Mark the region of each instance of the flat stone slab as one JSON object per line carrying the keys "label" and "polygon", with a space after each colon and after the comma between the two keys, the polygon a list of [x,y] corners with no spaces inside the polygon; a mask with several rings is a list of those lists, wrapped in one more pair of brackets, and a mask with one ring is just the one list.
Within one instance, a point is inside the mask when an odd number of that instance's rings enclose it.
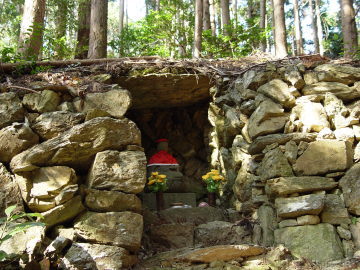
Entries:
{"label": "flat stone slab", "polygon": [[228,261],[237,259],[245,257],[256,256],[262,254],[266,252],[266,248],[258,246],[244,245],[217,245],[219,246],[214,246],[206,248],[198,249],[189,252],[179,256],[176,260],[185,261],[196,263],[196,262],[209,263],[215,261]]}
{"label": "flat stone slab", "polygon": [[304,176],[302,177],[283,177],[271,179],[267,181],[265,188],[267,194],[278,196],[287,195],[294,193],[309,192],[323,190],[331,190],[337,186],[337,182],[335,182],[333,178],[312,176]]}
{"label": "flat stone slab", "polygon": [[330,224],[323,223],[316,225],[311,225],[290,227],[274,230],[276,244],[284,244],[292,253],[295,257],[302,257],[319,262],[325,262],[343,259],[343,255],[342,244],[334,226]]}
{"label": "flat stone slab", "polygon": [[323,211],[321,213],[321,220],[323,223],[338,224],[336,225],[344,224],[348,224],[350,223],[350,219],[349,214],[346,208],[345,207],[344,201],[341,199],[339,195],[333,194],[327,194],[325,199],[325,203]]}
{"label": "flat stone slab", "polygon": [[300,216],[308,214],[311,215],[318,215],[322,210],[324,206],[325,195],[315,194],[306,195],[297,197],[283,198],[278,198],[275,200],[275,204],[277,211],[278,216],[285,218],[291,218]]}
{"label": "flat stone slab", "polygon": [[[181,202],[192,207],[196,207],[196,194],[194,193],[163,193],[164,201],[164,207],[165,209],[170,208],[172,203],[177,203]],[[151,210],[156,210],[156,195],[153,193],[143,193],[142,196],[143,202],[143,206]]]}

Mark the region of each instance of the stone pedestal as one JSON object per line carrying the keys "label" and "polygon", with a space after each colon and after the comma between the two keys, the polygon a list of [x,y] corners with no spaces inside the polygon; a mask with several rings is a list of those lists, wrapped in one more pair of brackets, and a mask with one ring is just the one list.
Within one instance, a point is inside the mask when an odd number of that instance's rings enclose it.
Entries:
{"label": "stone pedestal", "polygon": [[[181,202],[187,205],[189,205],[193,207],[196,207],[196,194],[194,193],[163,193],[164,203],[164,209],[170,208],[172,203],[176,203]],[[145,207],[151,210],[156,210],[156,194],[152,193],[143,193],[145,194],[141,194],[141,196],[143,200],[143,207]]]}

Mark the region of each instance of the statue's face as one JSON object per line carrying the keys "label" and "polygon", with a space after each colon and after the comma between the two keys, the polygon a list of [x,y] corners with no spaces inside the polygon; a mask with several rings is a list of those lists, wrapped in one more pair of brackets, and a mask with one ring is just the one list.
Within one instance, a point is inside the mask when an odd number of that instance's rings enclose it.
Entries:
{"label": "statue's face", "polygon": [[161,150],[168,152],[168,147],[169,149],[168,144],[168,142],[160,142],[159,144],[158,142],[157,149],[159,151],[163,151]]}

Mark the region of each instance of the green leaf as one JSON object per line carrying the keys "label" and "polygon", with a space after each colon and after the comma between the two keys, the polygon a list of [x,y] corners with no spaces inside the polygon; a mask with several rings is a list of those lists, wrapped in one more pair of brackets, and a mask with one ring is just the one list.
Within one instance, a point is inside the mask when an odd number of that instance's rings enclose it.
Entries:
{"label": "green leaf", "polygon": [[17,205],[14,205],[10,206],[5,209],[5,213],[7,217],[10,217],[11,213],[15,210],[16,206]]}
{"label": "green leaf", "polygon": [[2,238],[0,240],[1,243],[11,238],[13,236],[9,234],[8,234],[6,235]]}
{"label": "green leaf", "polygon": [[8,256],[8,254],[4,251],[0,250],[0,261],[4,261]]}

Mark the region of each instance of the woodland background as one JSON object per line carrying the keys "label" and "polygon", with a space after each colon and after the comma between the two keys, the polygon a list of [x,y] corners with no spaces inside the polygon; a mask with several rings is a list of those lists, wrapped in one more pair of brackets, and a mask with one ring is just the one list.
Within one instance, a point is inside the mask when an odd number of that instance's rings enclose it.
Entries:
{"label": "woodland background", "polygon": [[[144,0],[146,8],[146,15],[138,21],[132,21],[127,15],[127,7],[137,4],[129,0],[0,0],[0,62],[17,62],[25,60],[53,60],[116,57],[151,56],[155,55],[174,58],[237,58],[263,52],[282,57],[289,55],[318,54],[334,58],[343,57],[358,58],[358,15],[360,7],[360,0],[197,0]],[[338,12],[330,12],[332,6],[340,3]]]}

